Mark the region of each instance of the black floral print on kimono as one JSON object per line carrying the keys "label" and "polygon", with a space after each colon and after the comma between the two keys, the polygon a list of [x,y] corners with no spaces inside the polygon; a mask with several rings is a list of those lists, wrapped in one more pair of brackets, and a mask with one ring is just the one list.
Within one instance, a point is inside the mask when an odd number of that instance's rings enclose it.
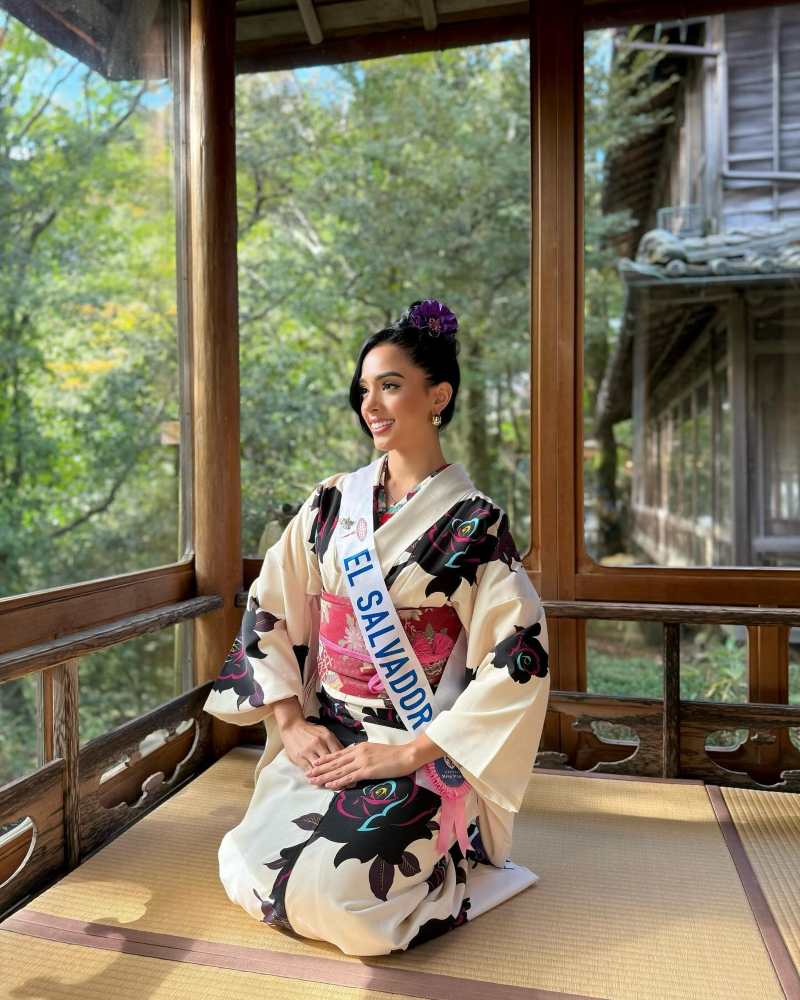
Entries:
{"label": "black floral print on kimono", "polygon": [[[303,850],[314,838],[313,834],[308,840],[282,849],[278,860],[265,864],[266,867],[278,871],[272,890],[272,898],[262,898],[255,888],[253,892],[260,903],[263,916],[263,922],[293,934],[295,933],[286,914],[285,897],[289,877]],[[310,814],[293,820],[300,828],[313,829],[317,826],[321,818],[318,814]]]}
{"label": "black floral print on kimono", "polygon": [[267,654],[259,647],[261,636],[271,631],[279,620],[276,616],[259,607],[256,599],[251,596],[242,619],[240,630],[227,656],[220,673],[213,685],[213,690],[222,691],[233,689],[237,695],[237,709],[247,700],[252,707],[264,705],[263,689],[255,679],[253,667],[250,663],[250,659],[263,660]]}
{"label": "black floral print on kimono", "polygon": [[526,628],[515,626],[515,632],[494,647],[494,667],[499,668],[506,667],[513,680],[525,684],[533,677],[545,677],[548,672],[548,654],[537,637],[541,632],[541,624],[537,622]]}
{"label": "black floral print on kimono", "polygon": [[[472,497],[458,503],[432,525],[410,548],[410,556],[406,562],[392,567],[386,577],[387,586],[391,586],[395,578],[406,565],[416,563],[434,578],[428,584],[425,591],[426,596],[441,592],[450,600],[462,580],[475,585],[479,566],[495,560],[502,560],[511,570],[512,562],[520,557],[509,528],[507,516],[501,509],[481,497]],[[493,534],[488,530],[497,523],[497,533]]]}
{"label": "black floral print on kimono", "polygon": [[360,781],[355,788],[339,790],[317,830],[318,836],[343,845],[334,858],[334,868],[352,857],[364,863],[371,861],[368,884],[376,898],[386,900],[398,868],[406,877],[420,873],[419,860],[407,848],[412,842],[422,839],[430,840],[439,825],[432,821],[442,802],[438,796],[415,782],[411,777],[397,777],[380,781]]}
{"label": "black floral print on kimono", "polygon": [[[332,860],[335,868],[350,858],[369,863],[369,887],[377,899],[386,900],[397,870],[408,877],[419,873],[421,869],[418,858],[406,848],[419,839],[430,840],[439,826],[433,819],[442,802],[437,795],[416,783],[410,776],[380,780],[359,781],[355,787],[341,790],[332,799],[325,815],[311,813],[292,819],[299,828],[314,831],[306,841],[282,848],[278,860],[264,863],[266,867],[278,871],[270,898],[263,898],[254,891],[261,904],[264,922],[294,933],[286,911],[285,898],[289,878],[303,850],[319,838],[343,845]],[[457,881],[462,880],[457,872]]]}
{"label": "black floral print on kimono", "polygon": [[[417,933],[410,941],[407,947],[410,949],[433,939],[467,922],[467,914],[471,906],[470,898],[465,895],[458,912],[455,916],[451,915],[445,918],[432,918],[424,922],[420,927]],[[455,870],[456,884],[467,884],[467,862],[459,846],[456,842],[450,847],[449,852],[454,864]],[[442,872],[441,878],[443,880],[446,869],[446,859],[443,859],[444,867],[440,869],[439,862],[434,868],[434,875],[439,868]]]}
{"label": "black floral print on kimono", "polygon": [[311,551],[315,553],[321,562],[329,546],[338,522],[338,516],[342,498],[340,490],[334,486],[318,488],[311,505],[311,509],[314,513],[309,539]]}

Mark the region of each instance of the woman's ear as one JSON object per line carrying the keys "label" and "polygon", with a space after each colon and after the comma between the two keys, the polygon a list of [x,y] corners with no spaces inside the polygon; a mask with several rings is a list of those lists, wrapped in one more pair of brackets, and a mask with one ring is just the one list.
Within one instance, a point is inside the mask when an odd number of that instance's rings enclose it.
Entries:
{"label": "woman's ear", "polygon": [[434,399],[434,403],[444,409],[447,405],[452,397],[452,385],[448,382],[441,382],[435,388]]}

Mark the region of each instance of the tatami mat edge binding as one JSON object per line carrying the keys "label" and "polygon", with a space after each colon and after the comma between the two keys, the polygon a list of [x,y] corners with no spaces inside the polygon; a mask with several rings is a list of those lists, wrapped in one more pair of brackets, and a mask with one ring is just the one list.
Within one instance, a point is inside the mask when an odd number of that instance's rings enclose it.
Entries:
{"label": "tatami mat edge binding", "polygon": [[348,963],[330,959],[273,952],[267,949],[228,945],[164,934],[156,934],[136,929],[120,929],[109,925],[93,924],[33,911],[28,911],[6,919],[0,929],[52,941],[129,954],[302,981],[328,984],[433,1000],[540,1000],[598,1000],[602,999],[533,988],[519,987],[429,973],[375,966],[364,960]]}
{"label": "tatami mat edge binding", "polygon": [[[800,976],[765,894],[726,801],[722,786],[707,785],[706,789],[740,878],[767,950],[784,993],[791,1000],[800,1000]],[[782,795],[787,793],[774,792],[767,794]],[[725,788],[728,793],[739,791]],[[796,862],[800,864],[800,856]]]}

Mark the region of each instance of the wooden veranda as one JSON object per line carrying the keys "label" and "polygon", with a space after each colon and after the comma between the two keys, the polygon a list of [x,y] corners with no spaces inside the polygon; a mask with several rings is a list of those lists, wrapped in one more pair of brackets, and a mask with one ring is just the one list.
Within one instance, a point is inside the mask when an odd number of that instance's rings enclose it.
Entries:
{"label": "wooden veranda", "polygon": [[[92,997],[112,988],[121,997],[166,997],[170,988],[248,996],[264,989],[288,998],[325,982],[326,996],[623,997],[800,997],[800,754],[789,735],[800,723],[800,708],[789,704],[788,629],[800,626],[800,569],[674,568],[604,565],[590,558],[583,540],[583,31],[696,16],[697,5],[665,0],[566,0],[560,4],[472,0],[297,0],[183,0],[173,43],[174,85],[182,97],[178,151],[180,307],[186,341],[188,414],[182,432],[191,443],[190,498],[191,556],[171,565],[0,599],[0,683],[42,674],[45,766],[0,789],[0,934],[9,966],[0,973],[0,996]],[[515,904],[514,917],[530,936],[509,935],[501,911],[482,942],[475,923],[467,949],[456,932],[424,947],[413,961],[350,962],[329,951],[275,942],[272,930],[236,922],[219,886],[180,898],[194,876],[188,865],[175,870],[165,845],[174,834],[210,880],[219,833],[247,805],[247,782],[263,732],[228,726],[201,713],[202,704],[239,628],[246,592],[261,564],[241,554],[241,520],[235,116],[235,74],[335,63],[509,39],[530,38],[531,368],[531,543],[523,562],[549,616],[552,686],[548,718],[519,838],[543,882]],[[78,733],[81,659],[91,653],[189,619],[194,622],[194,689],[81,748]],[[590,620],[657,622],[663,627],[664,694],[658,700],[587,694],[584,629]],[[680,625],[714,622],[748,629],[748,701],[741,705],[680,698]],[[52,0],[4,0],[2,6],[38,33],[100,70],[113,33],[142,27],[124,0],[60,3]],[[621,917],[624,900],[606,898],[611,882],[587,875],[594,850],[599,864],[617,866],[626,894],[641,888],[629,926]],[[706,748],[709,733],[746,727],[751,737],[735,750]],[[701,14],[768,6],[754,0],[707,0]],[[594,725],[605,722],[629,726],[637,741],[601,739]],[[156,750],[143,754],[141,740],[160,729],[166,733]],[[590,963],[574,956],[575,941],[597,950]],[[153,852],[148,876],[133,861]],[[692,927],[680,927],[682,893]],[[204,915],[180,922],[194,906]]]}

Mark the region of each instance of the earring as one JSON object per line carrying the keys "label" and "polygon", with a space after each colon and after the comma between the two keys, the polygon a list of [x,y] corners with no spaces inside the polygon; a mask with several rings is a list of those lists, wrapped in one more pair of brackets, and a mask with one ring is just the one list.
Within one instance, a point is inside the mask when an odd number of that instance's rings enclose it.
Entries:
{"label": "earring", "polygon": [[433,426],[440,426],[442,421],[441,414],[434,414],[432,420]]}

